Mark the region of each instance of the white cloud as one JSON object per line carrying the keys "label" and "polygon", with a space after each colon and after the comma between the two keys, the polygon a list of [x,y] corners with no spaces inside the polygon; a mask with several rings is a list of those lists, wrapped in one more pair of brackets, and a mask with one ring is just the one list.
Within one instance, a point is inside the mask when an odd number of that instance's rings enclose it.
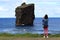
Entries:
{"label": "white cloud", "polygon": [[3,1],[11,1],[9,0],[0,0],[0,2]]}
{"label": "white cloud", "polygon": [[1,6],[0,7],[0,11],[8,11],[8,9]]}
{"label": "white cloud", "polygon": [[40,2],[60,2],[60,0],[40,0]]}
{"label": "white cloud", "polygon": [[22,3],[28,1],[26,0],[22,0]]}

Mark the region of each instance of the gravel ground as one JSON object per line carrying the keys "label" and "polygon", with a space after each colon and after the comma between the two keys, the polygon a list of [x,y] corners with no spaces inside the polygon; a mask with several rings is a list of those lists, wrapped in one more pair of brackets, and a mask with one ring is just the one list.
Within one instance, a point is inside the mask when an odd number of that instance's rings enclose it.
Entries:
{"label": "gravel ground", "polygon": [[60,40],[60,37],[56,37],[44,38],[42,37],[38,38],[34,38],[28,37],[30,38],[25,37],[21,38],[23,37],[0,37],[0,40]]}

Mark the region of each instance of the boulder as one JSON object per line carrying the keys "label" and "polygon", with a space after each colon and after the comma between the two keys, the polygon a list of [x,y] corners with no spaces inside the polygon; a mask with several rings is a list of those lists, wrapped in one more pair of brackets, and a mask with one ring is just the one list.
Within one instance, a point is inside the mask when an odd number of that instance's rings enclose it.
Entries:
{"label": "boulder", "polygon": [[22,3],[20,7],[19,5],[15,10],[16,21],[16,25],[33,25],[34,19],[35,19],[34,10],[34,4],[30,4]]}

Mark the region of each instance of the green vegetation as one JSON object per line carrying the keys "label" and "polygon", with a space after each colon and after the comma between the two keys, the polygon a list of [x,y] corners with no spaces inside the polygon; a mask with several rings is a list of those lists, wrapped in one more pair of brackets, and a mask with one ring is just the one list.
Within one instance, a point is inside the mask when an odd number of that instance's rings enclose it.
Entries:
{"label": "green vegetation", "polygon": [[[43,34],[33,34],[29,33],[23,34],[14,34],[4,33],[0,33],[0,37],[43,37]],[[49,34],[49,37],[60,37],[60,34],[54,34],[56,35]]]}
{"label": "green vegetation", "polygon": [[52,34],[54,35],[50,34],[49,37],[60,37],[60,34]]}
{"label": "green vegetation", "polygon": [[6,37],[42,37],[44,35],[34,34],[27,33],[25,34],[14,34],[4,33],[0,33],[0,38],[1,36]]}

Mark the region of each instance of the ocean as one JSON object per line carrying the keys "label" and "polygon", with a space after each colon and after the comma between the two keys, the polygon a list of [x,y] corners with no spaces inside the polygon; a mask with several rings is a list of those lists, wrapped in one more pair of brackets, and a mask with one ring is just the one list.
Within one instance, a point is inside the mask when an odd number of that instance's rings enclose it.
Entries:
{"label": "ocean", "polygon": [[[35,34],[43,34],[44,32],[43,26],[42,23],[42,18],[35,18],[34,22],[34,26],[21,26],[17,27],[15,24],[16,18],[0,18],[0,33],[5,33],[18,34],[30,33]],[[53,34],[60,34],[60,18],[49,18],[48,21],[49,19],[48,24],[48,33]]]}

